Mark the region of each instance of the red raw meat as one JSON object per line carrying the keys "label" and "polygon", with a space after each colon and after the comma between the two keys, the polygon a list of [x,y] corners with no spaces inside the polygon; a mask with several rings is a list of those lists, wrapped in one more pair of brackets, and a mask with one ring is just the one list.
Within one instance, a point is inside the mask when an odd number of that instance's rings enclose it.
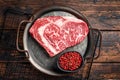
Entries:
{"label": "red raw meat", "polygon": [[47,16],[49,17],[40,18],[36,20],[30,29],[30,32],[33,37],[34,38],[36,39],[38,43],[44,47],[44,48],[48,53],[51,57],[54,56],[69,47],[74,46],[77,44],[78,44],[84,40],[87,35],[89,31],[87,24],[83,21],[83,20],[72,17],[54,16]]}

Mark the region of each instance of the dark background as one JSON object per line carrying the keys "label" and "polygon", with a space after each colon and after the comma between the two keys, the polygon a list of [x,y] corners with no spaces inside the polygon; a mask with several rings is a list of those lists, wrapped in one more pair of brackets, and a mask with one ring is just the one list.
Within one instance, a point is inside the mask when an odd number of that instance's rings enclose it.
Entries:
{"label": "dark background", "polygon": [[[83,80],[87,79],[91,80],[95,80],[100,79],[98,80],[104,79],[106,80],[111,79],[115,79],[119,80],[120,78],[120,1],[118,0],[0,0],[0,80],[79,80],[83,79]],[[45,7],[50,6],[53,5],[65,5],[73,8],[77,10],[86,16],[93,28],[96,28],[100,30],[102,34],[103,39],[102,40],[102,44],[101,53],[98,59],[94,60],[94,61],[91,67],[90,74],[87,73],[89,73],[90,65],[92,63],[86,63],[82,69],[78,72],[74,74],[68,76],[62,77],[55,77],[44,74],[39,71],[32,66],[25,56],[25,54],[17,51],[15,46],[17,30],[20,21],[29,19],[31,15],[44,8]],[[20,39],[19,43],[21,48],[22,48],[22,35],[24,31],[24,24],[22,28],[20,31]],[[18,12],[19,13],[14,13],[14,12]]]}

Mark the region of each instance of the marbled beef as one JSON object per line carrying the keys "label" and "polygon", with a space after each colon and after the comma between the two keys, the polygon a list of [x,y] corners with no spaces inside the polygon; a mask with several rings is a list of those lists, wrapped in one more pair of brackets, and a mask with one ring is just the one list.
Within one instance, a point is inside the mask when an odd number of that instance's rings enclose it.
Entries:
{"label": "marbled beef", "polygon": [[63,16],[65,17],[59,16],[47,16],[49,17],[40,18],[36,20],[32,26],[29,31],[30,31],[31,34],[35,40],[37,40],[38,43],[43,47],[44,47],[44,48],[51,57],[54,56],[69,47],[74,46],[77,44],[78,44],[84,40],[84,39],[87,35],[89,31],[87,24],[83,21],[83,20],[72,17],[67,17]]}

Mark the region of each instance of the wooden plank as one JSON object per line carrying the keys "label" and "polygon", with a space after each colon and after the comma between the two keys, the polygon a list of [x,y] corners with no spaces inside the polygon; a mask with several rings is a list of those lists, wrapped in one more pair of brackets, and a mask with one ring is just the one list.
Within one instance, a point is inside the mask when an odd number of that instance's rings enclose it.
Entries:
{"label": "wooden plank", "polygon": [[[66,1],[53,1],[56,6],[59,3],[63,5],[65,5],[73,8],[77,10],[87,17],[87,18],[89,21],[92,27],[94,28],[103,29],[101,30],[105,29],[110,30],[108,29],[115,30],[120,30],[120,26],[119,28],[120,22],[120,10],[119,12],[120,8],[120,2],[115,0],[115,1],[106,2],[98,1],[96,4],[90,1],[89,5],[88,3],[87,5],[87,1],[83,1],[75,0],[76,1],[71,0],[66,3]],[[32,1],[23,0],[22,2],[22,0],[17,4],[17,8],[19,6],[21,8],[25,8],[26,4],[27,6],[28,7],[33,9],[33,13],[35,13],[40,10],[44,8],[45,6],[47,7],[51,5],[53,5],[52,1],[47,1],[52,3],[50,3],[42,4],[46,2],[44,1],[37,1],[39,0],[35,1],[31,0]],[[12,26],[10,26],[12,20],[10,21],[9,20],[11,16],[13,20],[15,18],[17,19],[15,15],[13,16],[11,15],[10,17],[10,14],[6,20],[8,23],[9,21],[9,23],[5,25],[6,27],[4,28],[8,29],[12,29],[19,24],[21,20],[15,20],[18,22],[14,22],[14,25]],[[26,18],[21,18],[22,20]],[[12,1],[11,2],[12,4]]]}
{"label": "wooden plank", "polygon": [[[4,26],[3,24],[3,29],[17,29],[18,27],[18,26],[22,20],[27,20],[27,17],[23,15],[17,15],[9,13],[6,15]],[[0,27],[0,29],[1,29],[1,28]]]}
{"label": "wooden plank", "polygon": [[119,55],[120,51],[119,48],[120,50],[120,31],[116,32],[117,31],[111,31],[109,32],[107,31],[105,32],[106,31],[102,32],[102,38],[103,36],[102,41],[102,48],[101,52],[102,50],[101,55],[105,56],[103,55],[114,55],[112,56],[116,55]]}
{"label": "wooden plank", "polygon": [[4,13],[3,13],[5,9],[5,7],[0,7],[0,28],[4,27],[3,26],[4,18]]}
{"label": "wooden plank", "polygon": [[[0,77],[3,77],[1,78],[6,80],[15,79],[13,80],[19,79],[32,80],[30,79],[40,80],[38,79],[43,80],[47,79],[46,80],[48,79],[51,80],[57,79],[55,80],[64,80],[62,79],[71,80],[77,80],[81,78],[79,74],[78,77],[70,76],[72,75],[58,77],[54,76],[52,76],[46,75],[35,68],[34,69],[34,65],[33,67],[30,63],[26,62],[28,63],[18,63],[20,62],[16,63],[12,62],[14,63],[9,63],[9,61],[5,67],[3,66],[4,69],[1,70],[7,71],[3,74],[5,75]],[[3,64],[5,63],[0,63]]]}
{"label": "wooden plank", "polygon": [[[93,28],[96,28],[102,30],[120,30],[120,26],[119,28],[120,22],[120,18],[119,14],[120,16],[120,11],[81,11],[79,9],[79,13],[80,12],[89,20],[89,22]],[[8,26],[7,29],[9,28],[10,30],[10,26],[11,28],[11,30],[14,26],[18,26],[18,25],[16,22],[12,28],[10,25],[10,24],[7,23],[6,26]],[[34,13],[35,13],[40,10],[40,9],[33,12]],[[33,10],[35,10],[34,7]],[[77,8],[76,10],[78,10]],[[20,21],[19,22],[20,24]]]}
{"label": "wooden plank", "polygon": [[27,7],[30,7],[34,9],[35,10],[39,10],[45,8],[43,7],[48,7],[54,5],[60,5],[67,6],[71,7],[80,11],[119,11],[119,6],[120,8],[120,2],[118,2],[119,4],[117,5],[118,4],[113,5],[109,4],[105,3],[107,4],[102,3],[104,4],[95,4],[93,3],[89,4],[91,3],[86,3],[76,2],[76,4],[73,0],[73,2],[57,2],[53,3],[51,2],[47,3],[46,1],[46,4],[41,4],[43,3],[37,4],[33,4],[29,2],[29,4],[25,4],[27,3],[26,1],[23,5],[23,3],[20,4],[20,3],[16,6],[23,7],[27,5]]}
{"label": "wooden plank", "polygon": [[88,4],[90,3],[86,4],[78,4],[74,3],[76,4],[72,3],[55,3],[59,5],[64,5],[72,7],[80,11],[112,11],[110,10],[115,11],[119,11],[119,5],[115,5],[111,6],[110,4],[105,5],[101,4],[100,5],[94,4]]}
{"label": "wooden plank", "polygon": [[[16,30],[3,30],[0,42],[0,50],[5,49],[15,49],[15,44],[16,34]],[[12,34],[12,35],[11,36],[11,34]]]}
{"label": "wooden plank", "polygon": [[[2,35],[1,33],[0,46],[0,50],[15,50],[16,48],[16,42],[17,34],[17,30],[15,29],[5,29],[5,31],[4,29],[2,33],[2,31],[1,29]],[[23,42],[22,44],[23,38],[23,30],[20,30],[19,43],[19,45],[22,49],[23,46]]]}
{"label": "wooden plank", "polygon": [[[119,9],[120,5],[116,5],[114,6],[107,4],[109,5],[100,5],[94,6],[94,5],[93,3],[92,8],[90,4],[86,4],[72,5],[70,5],[74,3],[72,3],[69,5],[65,4],[68,6],[80,12],[84,15],[86,16],[86,17],[89,21],[89,22],[93,28],[98,28],[96,29],[105,30],[103,29],[107,30],[111,29],[112,30],[120,30],[120,26],[119,28],[120,22],[120,13]],[[43,5],[29,5],[27,6],[33,9],[33,13],[35,13],[39,11],[40,10],[45,8],[45,6],[48,7],[48,5],[47,6],[45,5],[41,6]],[[23,6],[22,7],[25,5],[22,6],[21,4],[19,7]],[[50,5],[51,5],[53,4],[48,4]],[[99,10],[101,9],[102,9],[104,10]],[[98,8],[99,6],[99,9]],[[89,9],[90,8],[92,9]],[[94,9],[95,8],[97,9]],[[109,10],[106,10],[107,9]]]}
{"label": "wooden plank", "polygon": [[20,0],[1,0],[8,5],[14,5],[20,2],[18,1]]}
{"label": "wooden plank", "polygon": [[[0,65],[2,68],[3,68],[1,73],[2,73],[3,76],[4,74],[3,78],[8,79],[17,79],[22,77],[22,79],[34,79],[32,78],[36,79],[40,78],[44,80],[45,78],[47,79],[49,78],[50,80],[54,80],[54,78],[56,78],[58,80],[66,78],[66,80],[74,80],[81,79],[80,75],[74,74],[74,76],[71,75],[63,77],[53,77],[51,76],[45,75],[37,70],[32,66],[28,63],[16,63],[18,64],[14,63],[8,63],[8,64],[3,66],[4,63],[0,63],[3,65]],[[89,80],[96,79],[120,79],[120,68],[119,70],[120,65],[115,63],[111,64],[110,63],[108,64],[102,64],[94,63],[92,67],[90,76]],[[86,72],[86,71],[84,70],[86,70],[89,68],[85,67],[87,68],[83,70],[85,71],[84,72]],[[88,74],[86,73],[86,75],[84,73],[84,77],[85,76]],[[5,74],[4,71],[7,70],[7,71]],[[14,69],[12,68],[14,65]]]}
{"label": "wooden plank", "polygon": [[115,12],[117,11],[109,11],[111,12],[107,11],[109,12],[105,11],[82,11],[81,13],[86,16],[86,17],[93,28],[96,28],[102,30],[120,30],[120,26],[119,28],[120,22],[120,15],[119,17],[120,13],[119,11]]}
{"label": "wooden plank", "polygon": [[83,4],[87,3],[92,4],[112,4],[110,5],[114,4],[112,5],[116,4],[114,5],[119,4],[120,1],[118,0],[61,0],[57,1],[59,0],[54,0],[54,2],[58,3],[62,2],[60,3],[64,2],[62,3],[77,3],[75,4],[79,3]]}
{"label": "wooden plank", "polygon": [[13,62],[29,62],[26,57],[25,53],[21,52],[19,52],[16,50],[0,50],[0,62],[6,62],[4,63]]}
{"label": "wooden plank", "polygon": [[101,80],[102,78],[102,80],[105,79],[110,79],[119,80],[120,78],[119,74],[120,76],[120,67],[119,69],[120,65],[120,64],[116,63],[107,63],[103,64],[99,63],[94,63],[92,66],[91,72],[89,78],[89,80],[97,79]]}
{"label": "wooden plank", "polygon": [[6,2],[10,4],[19,6],[20,7],[25,7],[27,4],[27,7],[31,7],[35,9],[38,8],[36,9],[41,9],[46,6],[46,7],[50,5],[63,5],[72,7],[81,11],[119,11],[120,1],[118,0],[119,1],[114,0],[110,1],[103,1],[105,0],[101,1],[103,0],[98,1],[97,0],[95,4],[94,0],[88,0],[90,1],[82,0],[68,0],[70,1],[66,0],[61,0],[57,1],[59,0],[55,1],[57,0],[50,1],[40,0],[41,1],[37,0],[36,1],[32,0],[18,0],[14,1],[12,0],[8,1],[4,0]]}
{"label": "wooden plank", "polygon": [[97,59],[94,60],[95,63],[110,63],[108,62],[116,63],[120,62],[120,56],[116,56],[118,55],[114,56],[101,56]]}
{"label": "wooden plank", "polygon": [[120,32],[115,32],[113,31],[109,32],[107,31],[105,32],[106,31],[102,32],[102,38],[103,36],[102,42],[101,53],[99,58],[93,61],[96,62],[120,62],[120,58],[119,60],[120,56],[120,53],[119,55],[120,51]]}
{"label": "wooden plank", "polygon": [[93,0],[86,0],[88,1],[84,0],[58,0],[60,1],[56,0],[51,0],[53,1],[49,0],[48,1],[42,0],[35,0],[37,1],[31,0],[8,0],[10,1],[6,0],[3,0],[3,1],[13,5],[17,4],[21,3],[19,4],[23,3],[27,5],[31,4],[34,5],[48,3],[48,2],[51,3],[49,2],[54,3],[73,3],[78,4],[76,3],[86,4],[84,3],[95,4],[93,3],[98,4],[109,4],[114,5],[115,4],[119,4],[119,0],[109,0],[111,1],[107,0],[109,1],[105,0],[97,0],[99,1],[95,0],[97,1]]}
{"label": "wooden plank", "polygon": [[6,64],[4,63],[0,63],[0,76],[4,76],[6,69]]}

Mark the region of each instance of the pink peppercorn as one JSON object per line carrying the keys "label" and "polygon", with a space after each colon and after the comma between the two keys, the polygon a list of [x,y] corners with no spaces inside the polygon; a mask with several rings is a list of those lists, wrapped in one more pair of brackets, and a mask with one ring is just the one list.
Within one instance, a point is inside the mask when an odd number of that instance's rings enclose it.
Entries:
{"label": "pink peppercorn", "polygon": [[78,69],[81,65],[82,63],[82,59],[81,55],[77,52],[66,52],[66,53],[60,56],[59,61],[59,65],[61,69],[71,71]]}

